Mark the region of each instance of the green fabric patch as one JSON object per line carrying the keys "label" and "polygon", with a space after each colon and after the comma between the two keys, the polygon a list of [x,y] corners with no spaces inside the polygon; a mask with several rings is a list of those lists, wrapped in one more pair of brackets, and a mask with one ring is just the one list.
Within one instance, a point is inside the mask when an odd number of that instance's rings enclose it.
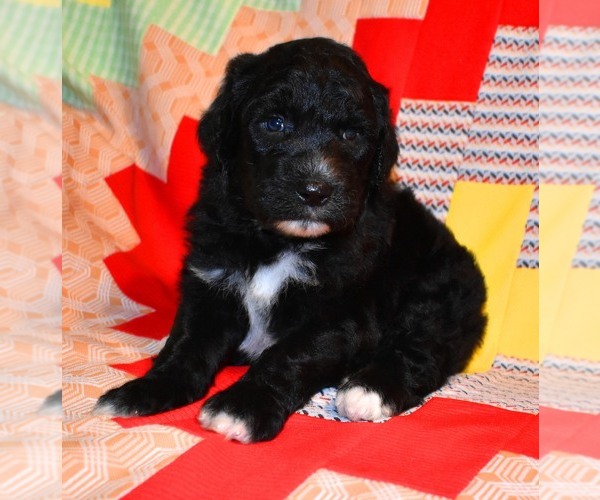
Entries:
{"label": "green fabric patch", "polygon": [[130,86],[137,86],[139,53],[143,37],[150,24],[155,24],[202,51],[212,54],[217,53],[225,38],[232,22],[241,6],[247,5],[257,9],[286,11],[300,9],[300,0],[173,0],[168,2],[161,0],[129,0],[125,2],[114,2],[110,8],[97,7],[70,0],[63,0],[63,101],[78,107],[89,107],[93,105],[89,76],[93,75]]}
{"label": "green fabric patch", "polygon": [[35,76],[44,76],[58,81],[61,76],[61,9],[18,2],[14,0],[1,0],[0,5],[0,101],[25,109],[38,109],[40,104],[38,87]]}

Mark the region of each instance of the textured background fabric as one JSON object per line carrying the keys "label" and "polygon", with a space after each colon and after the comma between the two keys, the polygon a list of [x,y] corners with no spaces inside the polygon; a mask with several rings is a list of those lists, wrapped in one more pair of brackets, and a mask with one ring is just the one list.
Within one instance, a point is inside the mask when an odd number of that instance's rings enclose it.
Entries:
{"label": "textured background fabric", "polygon": [[61,349],[61,281],[60,277],[61,225],[60,155],[61,151],[60,42],[60,11],[57,7],[20,3],[8,0],[0,4],[0,498],[59,498],[61,491],[61,423],[59,415],[45,416],[38,412],[45,398],[61,387],[60,353]]}
{"label": "textured background fabric", "polygon": [[[454,0],[288,0],[158,1],[65,0],[61,9],[57,0],[6,0],[0,7],[0,445],[0,498],[333,498],[525,498],[575,496],[600,497],[599,387],[600,373],[600,177],[600,10],[590,1]],[[245,447],[202,430],[195,419],[201,402],[154,417],[126,419],[93,418],[89,413],[100,393],[146,371],[167,334],[177,300],[176,279],[182,252],[182,218],[194,196],[204,160],[194,138],[198,120],[213,98],[228,60],[240,52],[259,52],[276,43],[309,36],[326,36],[351,45],[363,56],[373,76],[388,87],[401,150],[392,180],[407,186],[476,253],[488,281],[490,322],[484,344],[465,373],[458,375],[413,412],[378,423],[346,423],[334,410],[335,388],[327,388],[290,419],[281,435],[273,441]],[[62,385],[64,398],[62,441],[59,417],[37,414],[45,398]],[[212,391],[230,385],[244,370],[230,367],[218,376]],[[62,111],[60,83],[60,39],[62,30]]]}

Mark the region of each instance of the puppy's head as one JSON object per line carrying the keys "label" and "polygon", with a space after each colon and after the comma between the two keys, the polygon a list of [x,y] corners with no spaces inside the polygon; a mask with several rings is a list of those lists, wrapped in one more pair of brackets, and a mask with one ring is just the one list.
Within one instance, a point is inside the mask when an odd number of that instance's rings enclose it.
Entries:
{"label": "puppy's head", "polygon": [[389,108],[386,89],[372,79],[360,58],[349,48],[327,39],[316,38],[290,42],[278,45],[259,55],[242,54],[229,63],[225,80],[215,100],[201,121],[199,133],[201,143],[211,162],[222,169],[234,194],[262,227],[293,237],[313,238],[353,228],[368,199],[376,195],[395,161],[398,151],[394,130],[390,123]]}

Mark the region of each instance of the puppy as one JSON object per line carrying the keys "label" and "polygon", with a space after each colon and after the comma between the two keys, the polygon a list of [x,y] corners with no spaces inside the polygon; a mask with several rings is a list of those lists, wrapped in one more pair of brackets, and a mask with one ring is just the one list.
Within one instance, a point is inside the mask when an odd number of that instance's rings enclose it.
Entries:
{"label": "puppy", "polygon": [[208,160],[197,203],[189,210],[189,248],[180,278],[181,301],[169,338],[147,375],[103,394],[94,411],[117,416],[149,415],[185,405],[204,396],[218,370],[226,364],[250,364],[249,370],[238,382],[207,400],[198,416],[201,426],[243,443],[270,440],[280,432],[287,418],[322,388],[338,385],[337,410],[352,421],[381,419],[411,408],[464,367],[481,340],[486,320],[482,312],[486,294],[483,277],[472,255],[406,190],[395,189],[386,181],[399,153],[385,88],[372,79],[360,58],[349,48],[327,39],[317,38],[282,43],[259,55],[243,54],[230,61],[221,89],[199,125],[199,140]]}

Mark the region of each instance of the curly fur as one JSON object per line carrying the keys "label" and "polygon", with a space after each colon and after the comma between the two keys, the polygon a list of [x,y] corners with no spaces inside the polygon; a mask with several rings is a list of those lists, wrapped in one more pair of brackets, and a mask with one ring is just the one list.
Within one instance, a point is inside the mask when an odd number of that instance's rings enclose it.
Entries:
{"label": "curly fur", "polygon": [[199,139],[208,159],[198,201],[189,212],[189,247],[181,277],[181,303],[168,340],[149,373],[103,395],[95,410],[123,416],[158,413],[199,399],[207,392],[217,371],[226,363],[250,363],[249,372],[237,383],[207,400],[199,418],[203,426],[244,443],[271,439],[279,433],[290,414],[306,403],[313,394],[326,386],[339,385],[338,410],[354,420],[379,418],[404,411],[441,386],[449,376],[463,369],[481,340],[486,320],[481,311],[485,300],[485,284],[473,256],[408,191],[395,189],[385,181],[399,153],[385,89],[371,78],[359,57],[349,48],[326,39],[309,39],[280,44],[259,55],[244,54],[231,61],[218,95],[199,125]]}

